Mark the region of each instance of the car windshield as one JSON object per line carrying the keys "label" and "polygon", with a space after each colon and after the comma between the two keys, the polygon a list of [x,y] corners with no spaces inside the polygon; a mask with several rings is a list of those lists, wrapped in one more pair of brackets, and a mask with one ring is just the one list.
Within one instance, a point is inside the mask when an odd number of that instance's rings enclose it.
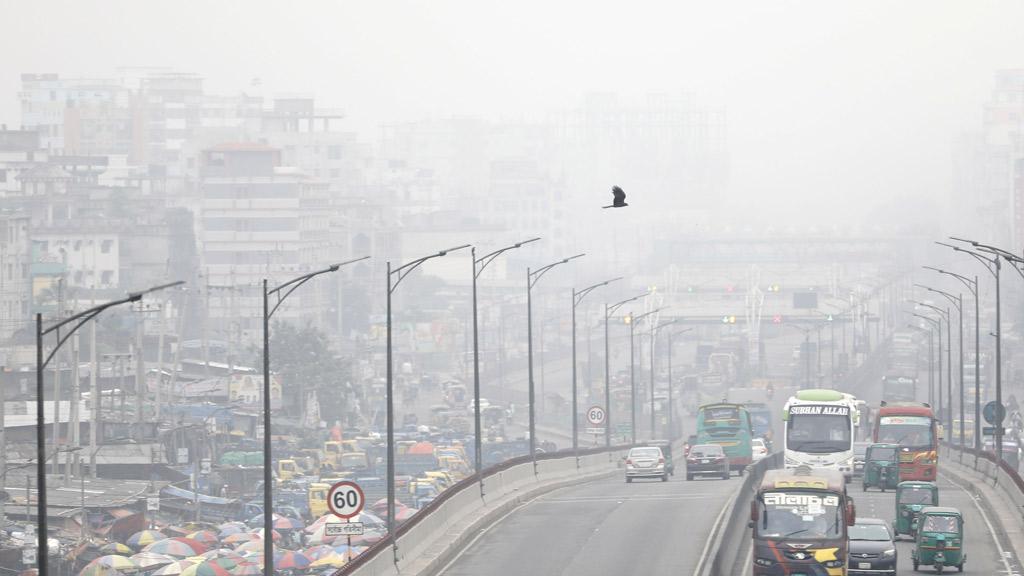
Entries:
{"label": "car windshield", "polygon": [[805,539],[837,538],[842,535],[842,518],[839,495],[834,494],[794,490],[765,492],[759,503],[759,520],[756,524],[757,536],[765,538],[782,538]]}
{"label": "car windshield", "polygon": [[889,447],[880,447],[876,448],[872,448],[868,457],[871,461],[892,461],[896,459],[896,449]]}
{"label": "car windshield", "polygon": [[932,497],[932,490],[925,488],[916,487],[914,488],[904,488],[900,490],[898,497],[899,504],[933,504]]}
{"label": "car windshield", "polygon": [[878,442],[898,444],[903,447],[918,448],[926,448],[932,446],[933,441],[932,428],[932,423],[929,418],[921,416],[886,416],[880,418],[879,423]]}
{"label": "car windshield", "polygon": [[945,516],[927,515],[921,526],[921,531],[926,532],[954,533],[958,533],[958,519],[953,516]]}
{"label": "car windshield", "polygon": [[881,524],[856,524],[848,528],[848,538],[851,540],[874,541],[887,541],[891,539],[889,532],[885,525]]}
{"label": "car windshield", "polygon": [[809,453],[829,453],[851,449],[851,428],[849,415],[825,414],[791,414],[787,424],[787,446],[790,450]]}
{"label": "car windshield", "polygon": [[657,448],[636,448],[630,451],[629,458],[657,458],[661,457],[661,451]]}

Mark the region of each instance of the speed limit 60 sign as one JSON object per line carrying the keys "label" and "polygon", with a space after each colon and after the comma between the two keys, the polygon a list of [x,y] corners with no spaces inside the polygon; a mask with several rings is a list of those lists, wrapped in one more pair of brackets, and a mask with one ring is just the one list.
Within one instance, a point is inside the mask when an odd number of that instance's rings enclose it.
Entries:
{"label": "speed limit 60 sign", "polygon": [[346,519],[356,516],[363,510],[365,503],[365,497],[363,492],[359,486],[353,482],[347,481],[342,481],[333,485],[330,489],[327,496],[327,503],[328,507],[332,513],[341,518]]}
{"label": "speed limit 60 sign", "polygon": [[604,424],[606,417],[606,411],[600,406],[595,405],[588,409],[587,416],[588,421],[591,425],[598,426]]}

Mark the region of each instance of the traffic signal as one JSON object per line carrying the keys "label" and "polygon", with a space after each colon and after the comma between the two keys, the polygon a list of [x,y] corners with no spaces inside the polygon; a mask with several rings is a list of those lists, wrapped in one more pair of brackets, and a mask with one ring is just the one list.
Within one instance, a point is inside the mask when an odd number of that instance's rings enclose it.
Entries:
{"label": "traffic signal", "polygon": [[733,315],[727,315],[722,317],[722,323],[725,324],[735,324],[737,318]]}
{"label": "traffic signal", "polygon": [[782,316],[777,314],[772,316],[772,323],[775,324],[782,324],[783,320]]}
{"label": "traffic signal", "polygon": [[730,284],[726,285],[725,289],[727,293],[733,293],[735,289],[735,287],[733,284]]}
{"label": "traffic signal", "polygon": [[776,293],[780,291],[780,286],[777,284],[772,284],[768,286],[768,292],[776,292]]}

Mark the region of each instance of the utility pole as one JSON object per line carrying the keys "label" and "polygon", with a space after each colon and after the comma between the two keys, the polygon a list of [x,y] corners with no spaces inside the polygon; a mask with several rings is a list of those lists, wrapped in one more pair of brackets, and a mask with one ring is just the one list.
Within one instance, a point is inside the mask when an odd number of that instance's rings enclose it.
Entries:
{"label": "utility pole", "polygon": [[167,318],[168,305],[170,300],[166,299],[160,309],[160,318],[157,357],[157,373],[155,393],[155,422],[160,423],[162,415],[162,389],[164,384],[162,375],[163,369],[163,359]]}
{"label": "utility pole", "polygon": [[100,368],[98,363],[97,354],[96,323],[90,323],[90,407],[89,440],[90,451],[89,458],[90,474],[93,479],[97,478],[96,471],[97,429],[99,425],[101,412],[100,407],[101,398],[98,379]]}
{"label": "utility pole", "polygon": [[143,413],[145,390],[145,363],[143,349],[144,330],[145,320],[145,306],[140,301],[138,311],[138,318],[136,323],[135,354],[135,422],[140,425],[143,420]]}

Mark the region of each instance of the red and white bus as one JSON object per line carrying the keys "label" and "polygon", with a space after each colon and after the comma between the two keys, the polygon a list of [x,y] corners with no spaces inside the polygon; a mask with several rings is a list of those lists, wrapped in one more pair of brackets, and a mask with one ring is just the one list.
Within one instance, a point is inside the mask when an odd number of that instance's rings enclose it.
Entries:
{"label": "red and white bus", "polygon": [[888,402],[883,401],[876,415],[873,438],[874,442],[900,444],[899,469],[899,480],[935,481],[937,476],[939,429],[932,409],[928,403],[908,402]]}

